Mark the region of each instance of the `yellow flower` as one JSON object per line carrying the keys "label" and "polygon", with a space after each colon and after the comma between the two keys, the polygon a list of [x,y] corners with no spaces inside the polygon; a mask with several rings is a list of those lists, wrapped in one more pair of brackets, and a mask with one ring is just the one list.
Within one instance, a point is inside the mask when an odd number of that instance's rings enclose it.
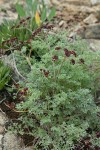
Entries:
{"label": "yellow flower", "polygon": [[41,21],[38,11],[36,11],[35,18],[36,23],[39,27],[41,23]]}

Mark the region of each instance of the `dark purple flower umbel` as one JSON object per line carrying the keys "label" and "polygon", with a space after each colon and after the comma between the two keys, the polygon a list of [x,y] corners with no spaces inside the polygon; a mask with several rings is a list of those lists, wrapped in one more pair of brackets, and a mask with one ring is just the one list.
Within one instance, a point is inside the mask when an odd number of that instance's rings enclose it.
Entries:
{"label": "dark purple flower umbel", "polygon": [[77,55],[75,51],[73,50],[69,52],[72,54],[76,57]]}
{"label": "dark purple flower umbel", "polygon": [[96,135],[97,138],[100,138],[100,132],[97,132]]}
{"label": "dark purple flower umbel", "polygon": [[55,50],[60,50],[62,48],[60,47],[55,47]]}
{"label": "dark purple flower umbel", "polygon": [[57,61],[58,60],[58,56],[54,55],[52,58],[53,61]]}
{"label": "dark purple flower umbel", "polygon": [[64,49],[65,55],[68,57],[70,57],[71,53],[70,52],[68,49]]}
{"label": "dark purple flower umbel", "polygon": [[75,51],[74,50],[70,51],[69,50],[65,48],[64,51],[66,56],[69,57],[71,56],[69,55],[74,55],[76,58],[77,55]]}
{"label": "dark purple flower umbel", "polygon": [[75,64],[75,60],[73,59],[71,59],[71,63],[74,65]]}
{"label": "dark purple flower umbel", "polygon": [[85,60],[84,62],[84,59],[81,58],[80,61],[81,64],[84,64]]}
{"label": "dark purple flower umbel", "polygon": [[48,77],[49,73],[49,71],[43,70],[45,77]]}

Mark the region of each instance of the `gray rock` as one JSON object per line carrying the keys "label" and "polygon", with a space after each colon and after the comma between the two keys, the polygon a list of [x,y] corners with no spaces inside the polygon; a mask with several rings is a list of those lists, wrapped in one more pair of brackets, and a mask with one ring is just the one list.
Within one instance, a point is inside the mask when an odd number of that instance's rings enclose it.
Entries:
{"label": "gray rock", "polygon": [[0,150],[2,150],[2,147],[0,145]]}
{"label": "gray rock", "polygon": [[91,4],[93,5],[100,4],[100,0],[91,0]]}
{"label": "gray rock", "polygon": [[97,24],[88,26],[87,27],[85,31],[85,38],[86,38],[90,39],[88,38],[93,39],[100,39],[100,24]]}
{"label": "gray rock", "polygon": [[77,30],[77,33],[83,38],[88,39],[100,39],[100,24],[92,24],[94,25],[90,25],[86,26],[83,30],[83,27],[80,29],[80,32],[78,32],[79,30]]}
{"label": "gray rock", "polygon": [[89,42],[90,49],[94,51],[98,51],[99,50],[100,52],[100,40],[91,39],[87,39],[88,44]]}
{"label": "gray rock", "polygon": [[0,134],[3,134],[5,130],[5,128],[4,127],[0,125]]}
{"label": "gray rock", "polygon": [[3,150],[33,150],[33,146],[27,147],[25,147],[25,146],[22,139],[15,135],[8,132],[4,135],[4,139],[3,143],[4,147]]}
{"label": "gray rock", "polygon": [[4,136],[4,143],[3,141],[4,146],[3,150],[21,150],[22,146],[23,148],[23,143],[21,139],[22,138],[19,138],[15,135],[10,133],[6,133]]}
{"label": "gray rock", "polygon": [[90,14],[87,18],[83,20],[84,23],[89,24],[93,24],[97,22],[98,20],[94,14]]}

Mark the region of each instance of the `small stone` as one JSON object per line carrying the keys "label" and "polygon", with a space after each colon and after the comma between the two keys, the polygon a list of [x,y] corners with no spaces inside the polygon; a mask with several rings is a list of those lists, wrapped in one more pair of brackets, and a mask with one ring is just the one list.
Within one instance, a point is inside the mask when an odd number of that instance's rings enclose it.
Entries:
{"label": "small stone", "polygon": [[0,134],[3,134],[5,130],[5,128],[4,127],[0,125]]}
{"label": "small stone", "polygon": [[53,29],[54,32],[57,32],[58,30],[57,26],[56,28],[55,26]]}
{"label": "small stone", "polygon": [[66,22],[62,20],[61,22],[60,20],[59,27],[62,27],[65,23]]}
{"label": "small stone", "polygon": [[83,20],[84,23],[89,24],[93,24],[97,22],[98,20],[95,16],[94,14],[90,14],[87,18]]}

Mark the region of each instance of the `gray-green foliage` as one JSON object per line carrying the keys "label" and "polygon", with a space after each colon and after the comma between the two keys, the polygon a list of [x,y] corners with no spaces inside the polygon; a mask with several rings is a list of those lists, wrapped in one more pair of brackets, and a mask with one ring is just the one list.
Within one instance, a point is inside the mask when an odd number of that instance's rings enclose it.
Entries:
{"label": "gray-green foliage", "polygon": [[[26,79],[26,83],[22,83],[22,85],[28,87],[28,94],[25,101],[17,105],[17,109],[22,111],[27,110],[27,112],[21,115],[19,119],[21,123],[20,125],[14,125],[14,127],[20,134],[24,134],[31,135],[37,139],[35,145],[34,143],[34,148],[46,150],[72,150],[77,142],[81,141],[82,137],[89,136],[95,139],[92,134],[87,133],[87,129],[90,128],[92,130],[96,129],[98,131],[100,128],[100,122],[99,118],[97,114],[100,110],[95,104],[93,95],[96,87],[96,79],[99,75],[95,72],[93,72],[94,68],[93,64],[95,60],[99,60],[100,54],[99,52],[95,53],[90,51],[85,43],[79,39],[74,42],[70,43],[64,34],[54,35],[49,35],[45,37],[43,42],[41,39],[41,46],[36,43],[40,43],[40,39],[38,39],[32,43],[34,48],[33,49],[37,49],[37,52],[41,59],[40,61],[37,61],[32,64],[31,69]],[[69,57],[65,52],[66,48],[69,52],[74,51],[76,55],[72,54]],[[27,128],[29,132],[23,132]]]}

